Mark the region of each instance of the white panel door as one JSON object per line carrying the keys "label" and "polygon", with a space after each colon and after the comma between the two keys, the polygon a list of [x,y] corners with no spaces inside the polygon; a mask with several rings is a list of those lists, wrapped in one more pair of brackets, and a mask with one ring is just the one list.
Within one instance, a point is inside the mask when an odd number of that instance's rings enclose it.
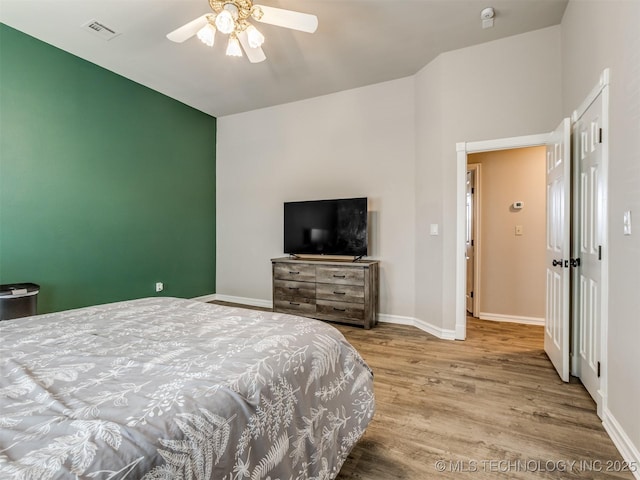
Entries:
{"label": "white panel door", "polygon": [[570,296],[570,196],[571,171],[570,148],[570,121],[567,117],[550,136],[547,146],[546,161],[546,196],[547,200],[546,245],[546,304],[544,342],[545,351],[564,382],[569,382]]}
{"label": "white panel door", "polygon": [[476,301],[474,297],[474,278],[475,274],[474,265],[475,261],[474,234],[474,210],[475,170],[468,170],[466,176],[466,221],[465,242],[466,264],[466,310],[469,315],[474,315],[475,309],[474,302]]}
{"label": "white panel door", "polygon": [[578,341],[574,353],[577,357],[577,375],[598,405],[600,405],[599,391],[600,387],[599,369],[601,337],[602,287],[602,250],[604,231],[605,206],[602,164],[603,145],[602,114],[602,95],[599,95],[574,125],[574,216],[573,223],[574,241],[573,256],[580,258],[580,265],[573,269],[573,277],[575,297],[573,312]]}

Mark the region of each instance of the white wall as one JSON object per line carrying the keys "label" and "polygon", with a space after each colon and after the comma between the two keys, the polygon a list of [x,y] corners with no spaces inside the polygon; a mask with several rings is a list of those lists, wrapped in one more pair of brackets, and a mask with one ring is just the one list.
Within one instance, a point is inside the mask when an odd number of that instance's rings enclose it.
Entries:
{"label": "white wall", "polygon": [[415,153],[413,79],[407,78],[302,101],[219,118],[217,126],[217,294],[271,301],[271,258],[283,255],[283,202],[289,201],[367,196],[369,200],[371,227],[369,256],[381,260],[380,308],[382,313],[414,316],[414,280],[415,202],[413,186]]}
{"label": "white wall", "polygon": [[[577,107],[597,83],[602,69],[609,67],[611,72],[610,100],[609,201],[609,246],[608,250],[609,268],[608,356],[604,359],[608,375],[608,394],[605,425],[611,433],[618,425],[623,431],[629,452],[640,463],[640,294],[640,175],[640,2],[615,0],[595,1],[573,1],[569,3],[562,22],[563,68],[563,103],[565,116]],[[623,213],[630,209],[636,224],[631,236],[623,236]]]}
{"label": "white wall", "polygon": [[[491,139],[552,131],[561,118],[560,77],[560,29],[556,26],[443,54],[412,77],[218,119],[217,162],[217,294],[269,301],[271,296],[270,258],[282,255],[282,205],[284,201],[355,196],[368,196],[375,215],[371,256],[381,260],[381,313],[416,318],[446,332],[455,329],[456,142]],[[439,224],[440,235],[429,236],[429,225]]]}
{"label": "white wall", "polygon": [[[441,57],[438,57],[421,70],[415,77],[416,107],[416,155],[414,184],[416,199],[416,208],[415,227],[416,231],[415,272],[416,278],[415,283],[416,295],[415,304],[416,318],[442,329],[443,306],[442,276],[446,266],[442,255],[444,239],[448,239],[451,233],[442,231],[444,208],[444,196],[442,150],[443,145],[441,140],[443,132],[442,115],[442,105],[443,101],[442,90]],[[439,225],[439,235],[430,235],[430,224]]]}
{"label": "white wall", "polygon": [[[504,138],[552,131],[561,120],[561,68],[560,27],[556,26],[443,54],[416,75],[416,174],[416,198],[418,209],[415,228],[418,233],[416,240],[416,310],[418,318],[446,330],[455,330],[455,306],[456,302],[455,277],[456,227],[456,143]],[[432,223],[440,223],[441,236],[437,240],[425,234]]]}

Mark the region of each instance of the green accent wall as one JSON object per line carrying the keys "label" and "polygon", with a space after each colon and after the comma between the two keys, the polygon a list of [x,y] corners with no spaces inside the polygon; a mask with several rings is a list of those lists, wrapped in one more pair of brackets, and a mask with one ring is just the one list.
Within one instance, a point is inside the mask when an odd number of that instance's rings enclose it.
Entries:
{"label": "green accent wall", "polygon": [[[39,284],[38,313],[157,295],[190,298],[215,293],[215,183],[216,119],[168,97],[8,27],[0,23],[0,284],[30,282]],[[154,282],[163,282],[165,290],[156,295]]]}

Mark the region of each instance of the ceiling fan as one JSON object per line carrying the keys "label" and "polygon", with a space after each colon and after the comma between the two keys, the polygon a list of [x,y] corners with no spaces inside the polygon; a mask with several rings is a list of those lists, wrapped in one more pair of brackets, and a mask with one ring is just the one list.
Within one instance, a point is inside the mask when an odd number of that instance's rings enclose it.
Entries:
{"label": "ceiling fan", "polygon": [[303,13],[267,6],[253,4],[252,0],[209,0],[209,4],[214,13],[205,14],[167,34],[167,38],[174,42],[181,43],[195,35],[204,43],[210,47],[214,45],[216,31],[230,35],[226,51],[227,55],[241,57],[243,49],[251,63],[263,62],[266,57],[261,47],[264,41],[264,37],[248,19],[260,22],[310,33],[314,33],[318,25],[318,21],[315,15]]}

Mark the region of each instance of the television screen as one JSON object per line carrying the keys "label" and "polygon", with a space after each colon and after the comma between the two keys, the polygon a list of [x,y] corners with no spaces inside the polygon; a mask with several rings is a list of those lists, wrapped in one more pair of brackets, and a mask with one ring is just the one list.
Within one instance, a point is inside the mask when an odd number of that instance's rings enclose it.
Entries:
{"label": "television screen", "polygon": [[367,255],[368,240],[367,231],[367,198],[291,202],[284,203],[284,252],[288,254],[312,254],[335,255],[362,256]]}

